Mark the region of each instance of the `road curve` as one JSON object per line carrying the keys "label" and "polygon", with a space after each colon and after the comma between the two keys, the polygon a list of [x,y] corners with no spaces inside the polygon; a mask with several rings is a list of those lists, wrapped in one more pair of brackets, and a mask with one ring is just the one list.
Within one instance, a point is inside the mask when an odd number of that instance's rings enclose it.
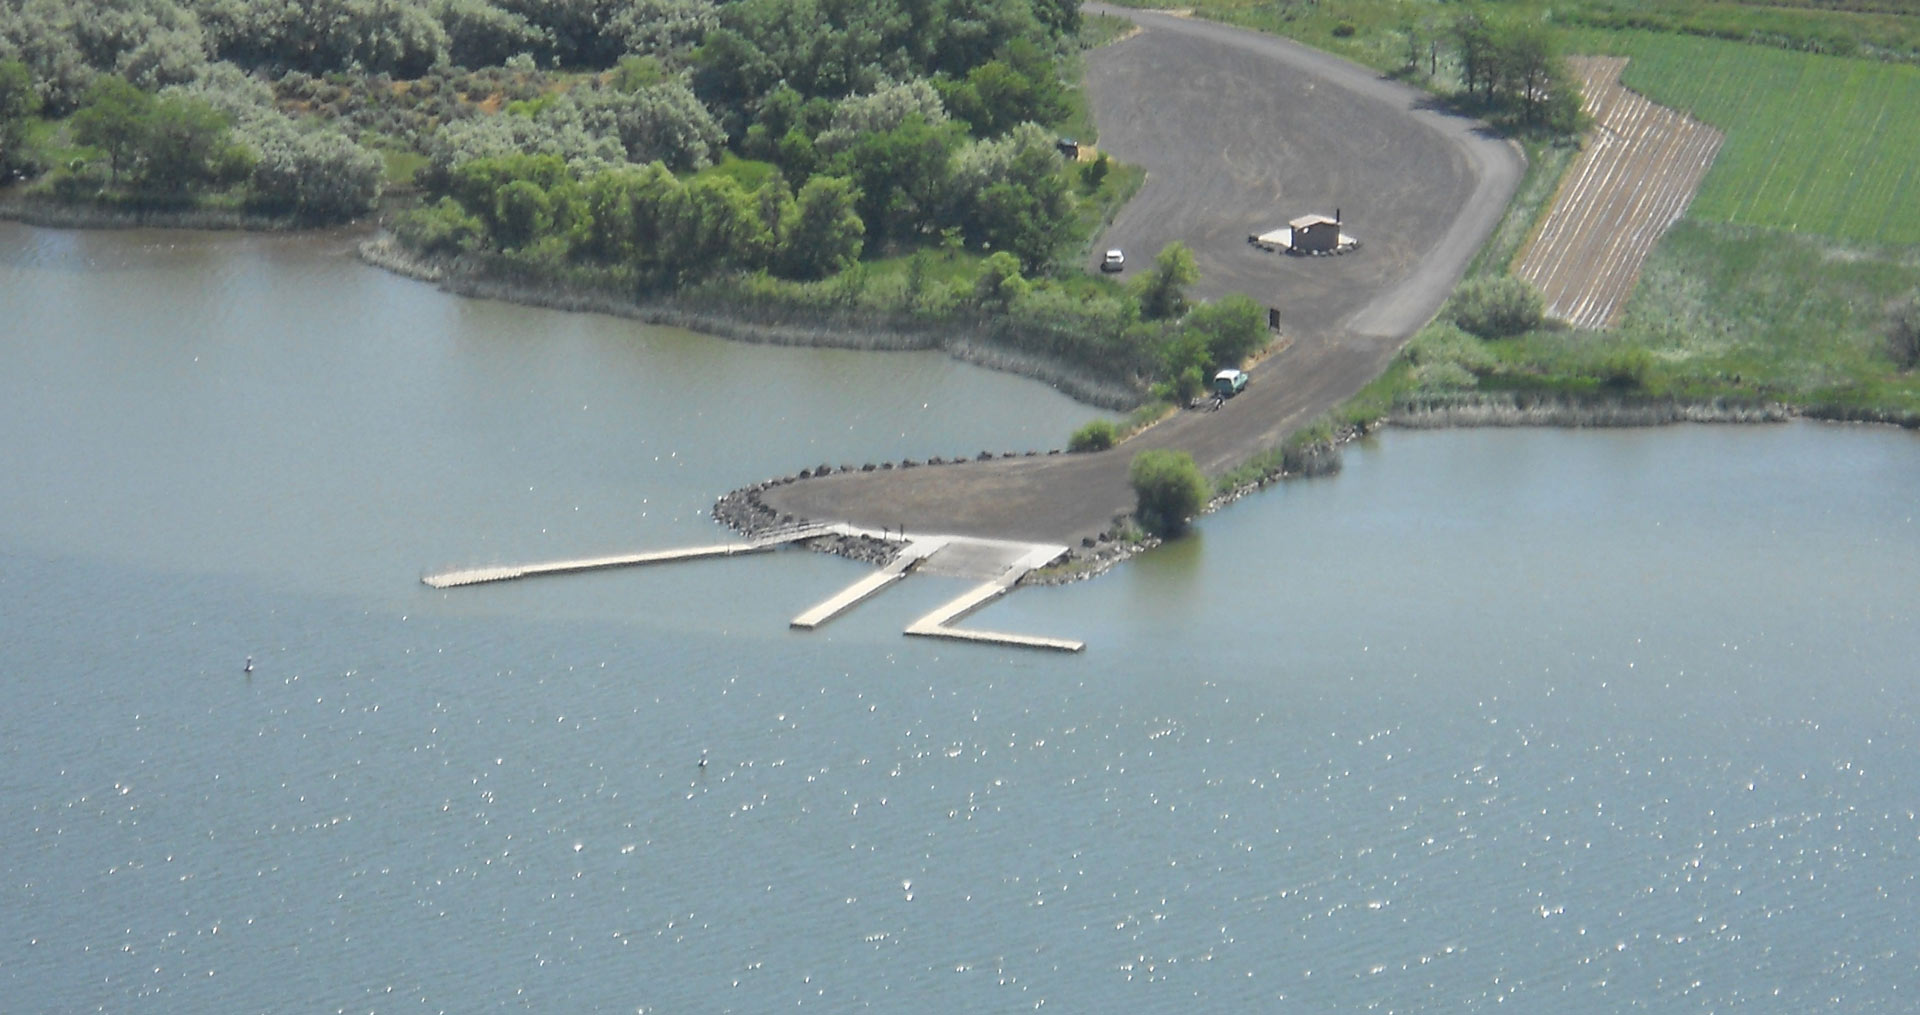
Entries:
{"label": "road curve", "polygon": [[[1147,182],[1095,247],[1128,249],[1131,270],[1142,270],[1161,247],[1177,239],[1193,249],[1202,277],[1191,291],[1204,299],[1239,291],[1276,310],[1290,345],[1255,368],[1251,386],[1217,413],[1184,412],[1109,453],[987,461],[903,470],[839,473],[770,488],[760,495],[769,508],[801,518],[931,532],[1071,544],[1102,531],[1133,505],[1126,467],[1138,450],[1163,446],[1187,451],[1212,475],[1277,444],[1289,433],[1355,393],[1383,370],[1404,341],[1434,314],[1497,223],[1525,167],[1519,149],[1476,122],[1443,112],[1428,95],[1353,64],[1282,39],[1189,18],[1088,3],[1085,11],[1130,17],[1143,31],[1089,55],[1087,80],[1104,150],[1147,169]],[[1338,212],[1362,248],[1344,256],[1292,257],[1262,252],[1245,241],[1300,214]]]}

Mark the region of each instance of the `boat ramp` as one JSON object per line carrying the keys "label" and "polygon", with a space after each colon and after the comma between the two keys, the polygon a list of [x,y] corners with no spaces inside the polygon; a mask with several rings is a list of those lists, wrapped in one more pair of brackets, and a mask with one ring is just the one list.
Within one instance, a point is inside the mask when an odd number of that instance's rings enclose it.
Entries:
{"label": "boat ramp", "polygon": [[[883,566],[793,618],[792,628],[815,630],[917,570],[934,575],[977,579],[979,584],[911,623],[903,632],[908,635],[1073,652],[1084,650],[1083,641],[958,627],[958,621],[1010,591],[1028,573],[1065,555],[1068,547],[948,535],[926,535],[909,538]],[[703,546],[512,565],[494,565],[451,570],[422,576],[426,586],[442,589],[526,578],[766,552],[794,543],[830,535],[876,538],[898,542],[899,536],[846,525],[803,524],[773,530],[745,540]]]}

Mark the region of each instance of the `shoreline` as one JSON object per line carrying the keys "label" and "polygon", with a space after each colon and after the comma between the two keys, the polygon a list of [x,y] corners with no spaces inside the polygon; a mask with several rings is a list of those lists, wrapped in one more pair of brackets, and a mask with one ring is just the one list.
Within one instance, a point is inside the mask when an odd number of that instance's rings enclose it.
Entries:
{"label": "shoreline", "polygon": [[[1849,418],[1806,411],[1779,403],[1756,405],[1723,401],[1639,403],[1618,399],[1590,402],[1538,399],[1522,406],[1520,398],[1483,396],[1450,404],[1405,407],[1373,423],[1343,427],[1328,438],[1297,449],[1293,467],[1282,466],[1215,494],[1194,517],[1195,521],[1280,482],[1329,477],[1341,472],[1344,447],[1388,428],[1412,430],[1461,430],[1524,427],[1567,430],[1661,428],[1682,425],[1766,425],[1804,421],[1835,424],[1895,425],[1907,429],[1920,429],[1920,419]],[[1128,539],[1137,532],[1130,515],[1116,516],[1113,528],[1068,550],[1063,561],[1028,573],[1018,584],[1030,586],[1064,585],[1101,576],[1134,556],[1159,547],[1165,540],[1148,535]],[[839,471],[867,471],[960,464],[968,459],[913,462],[817,467],[732,490],[718,500],[710,512],[714,520],[747,536],[784,526],[819,521],[776,513],[761,502],[759,494],[767,489]],[[884,567],[906,543],[890,540],[823,537],[802,542],[807,549]]]}
{"label": "shoreline", "polygon": [[895,326],[891,323],[856,316],[804,325],[760,322],[703,307],[677,303],[672,297],[648,301],[558,282],[535,284],[503,278],[470,259],[426,259],[404,250],[391,232],[384,231],[356,245],[356,254],[364,263],[409,278],[425,282],[457,295],[572,312],[602,313],[662,326],[678,327],[720,338],[756,344],[880,351],[939,351],[965,363],[1033,379],[1092,407],[1123,413],[1141,404],[1141,394],[1117,383],[1089,377],[1072,365],[992,344],[963,324]]}
{"label": "shoreline", "polygon": [[304,231],[321,232],[321,228],[303,226],[292,218],[259,214],[233,209],[179,208],[130,208],[89,203],[73,203],[34,195],[0,194],[0,218],[42,228],[89,230],[139,229],[184,229],[214,231],[240,231],[284,234]]}
{"label": "shoreline", "polygon": [[[1567,429],[1660,427],[1685,423],[1750,425],[1807,420],[1920,428],[1920,415],[1887,410],[1714,399],[1700,402],[1544,394],[1468,392],[1427,397],[1393,409],[1377,421],[1345,428],[1284,458],[1272,449],[1278,467],[1214,495],[1196,517],[1202,517],[1278,482],[1339,473],[1342,447],[1387,426],[1413,430],[1530,427]],[[567,311],[604,313],[745,342],[882,351],[938,350],[965,362],[1030,377],[1088,404],[1110,407],[1137,405],[1137,396],[1113,386],[1084,386],[1076,392],[1049,375],[1068,368],[962,339],[944,341],[930,329],[916,332],[858,325],[840,329],[763,324],[698,308],[641,302],[583,288],[554,285],[545,289],[489,275],[475,266],[412,257],[384,230],[354,244],[355,256],[370,266],[429,283],[453,294]],[[0,198],[0,216],[38,227],[87,229],[176,228],[287,233],[301,230],[286,221],[235,213],[192,211],[127,211]],[[1120,515],[1109,529],[1070,549],[1064,563],[1030,573],[1021,584],[1055,585],[1090,579],[1163,542],[1156,537],[1135,538],[1130,516]],[[769,514],[757,497],[763,489],[837,471],[872,471],[897,467],[890,463],[853,466],[822,466],[734,489],[715,501],[712,518],[746,535],[799,520]],[[804,542],[808,548],[880,566],[904,543],[829,537]],[[898,468],[933,467],[971,459],[903,461]],[[1030,451],[1029,456],[1066,453]]]}

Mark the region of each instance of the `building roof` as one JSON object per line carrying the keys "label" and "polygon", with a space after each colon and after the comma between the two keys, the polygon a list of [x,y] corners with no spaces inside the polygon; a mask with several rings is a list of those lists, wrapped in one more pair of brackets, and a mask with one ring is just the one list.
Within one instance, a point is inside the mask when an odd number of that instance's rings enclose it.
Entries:
{"label": "building roof", "polygon": [[1318,225],[1339,225],[1338,220],[1322,214],[1315,213],[1301,216],[1290,220],[1289,226],[1297,230],[1305,229]]}

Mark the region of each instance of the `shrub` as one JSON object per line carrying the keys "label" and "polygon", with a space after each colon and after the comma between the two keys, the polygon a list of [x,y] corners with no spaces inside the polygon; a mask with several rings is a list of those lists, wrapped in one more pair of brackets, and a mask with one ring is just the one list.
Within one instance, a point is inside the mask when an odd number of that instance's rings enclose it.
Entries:
{"label": "shrub", "polygon": [[1889,309],[1886,331],[1889,353],[1902,370],[1910,370],[1920,365],[1920,291],[1916,291],[1896,302]]}
{"label": "shrub", "polygon": [[1457,290],[1451,302],[1451,317],[1461,329],[1483,338],[1500,338],[1520,335],[1539,327],[1544,318],[1544,302],[1537,290],[1523,280],[1510,275],[1470,280]]}
{"label": "shrub", "polygon": [[1075,430],[1069,439],[1067,450],[1071,452],[1090,452],[1107,450],[1114,445],[1116,437],[1116,428],[1111,422],[1104,420],[1095,420]]}
{"label": "shrub", "polygon": [[403,244],[412,250],[429,255],[454,256],[481,247],[485,233],[484,224],[476,217],[466,212],[451,197],[443,197],[436,204],[419,207],[401,215],[394,226],[396,234]]}
{"label": "shrub", "polygon": [[1417,387],[1422,390],[1452,390],[1471,389],[1477,386],[1478,380],[1475,374],[1459,363],[1452,361],[1432,361],[1418,364],[1414,369],[1414,376]]}
{"label": "shrub", "polygon": [[1083,164],[1079,167],[1079,174],[1082,185],[1089,192],[1097,191],[1108,176],[1111,168],[1110,158],[1102,151],[1094,160]]}
{"label": "shrub", "polygon": [[1214,368],[1237,367],[1250,355],[1262,347],[1268,340],[1265,314],[1260,306],[1244,295],[1231,294],[1216,302],[1195,307],[1182,322],[1183,329],[1197,334],[1204,343],[1208,361]]}
{"label": "shrub", "polygon": [[1188,453],[1162,449],[1142,451],[1134,457],[1129,469],[1129,479],[1137,498],[1136,517],[1149,532],[1162,537],[1174,537],[1184,531],[1190,518],[1205,506],[1210,491],[1204,476]]}
{"label": "shrub", "polygon": [[1654,364],[1654,358],[1646,348],[1636,345],[1626,345],[1608,352],[1601,358],[1597,369],[1600,379],[1607,387],[1619,390],[1637,390],[1645,388]]}

